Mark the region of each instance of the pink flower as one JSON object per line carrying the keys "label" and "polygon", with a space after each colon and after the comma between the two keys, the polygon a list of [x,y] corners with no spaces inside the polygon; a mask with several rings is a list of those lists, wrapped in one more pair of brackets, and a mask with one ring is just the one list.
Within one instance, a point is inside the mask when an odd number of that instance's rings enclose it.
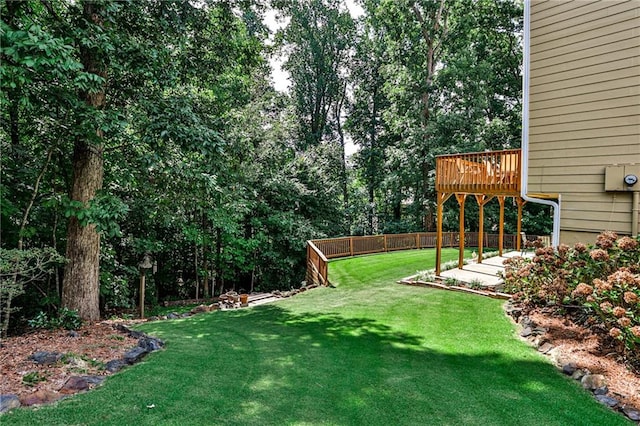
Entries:
{"label": "pink flower", "polygon": [[618,246],[621,250],[626,251],[631,251],[635,249],[639,246],[638,240],[626,236],[621,238],[620,238],[617,243]]}
{"label": "pink flower", "polygon": [[613,328],[611,328],[609,332],[609,335],[614,338],[617,338],[622,335],[622,334],[621,330],[615,327]]}
{"label": "pink flower", "polygon": [[635,326],[630,329],[630,330],[632,334],[636,337],[640,337],[640,326]]}
{"label": "pink flower", "polygon": [[638,303],[640,299],[637,294],[633,293],[635,292],[628,291],[624,293],[623,297],[626,303],[631,304]]}
{"label": "pink flower", "polygon": [[605,250],[611,248],[614,244],[618,237],[616,233],[611,231],[606,231],[597,236],[596,245],[597,246]]}
{"label": "pink flower", "polygon": [[619,270],[608,276],[608,280],[611,284],[626,285],[633,285],[635,281],[636,277],[628,269],[624,268]]}
{"label": "pink flower", "polygon": [[618,324],[623,327],[628,327],[631,323],[631,319],[627,317],[623,317],[618,319]]}
{"label": "pink flower", "polygon": [[572,293],[573,298],[591,295],[593,292],[593,287],[589,285],[584,283],[580,283],[574,290]]}
{"label": "pink flower", "polygon": [[610,283],[597,278],[593,280],[593,283],[595,287],[598,292],[610,291],[613,287],[611,283]]}
{"label": "pink flower", "polygon": [[601,310],[606,313],[608,313],[613,307],[613,305],[609,302],[604,302],[599,305]]}
{"label": "pink flower", "polygon": [[574,246],[574,250],[579,253],[583,253],[586,252],[587,248],[587,247],[585,244],[581,243],[576,243]]}
{"label": "pink flower", "polygon": [[590,255],[593,260],[600,261],[609,261],[609,257],[608,252],[602,249],[595,249],[590,252]]}
{"label": "pink flower", "polygon": [[617,306],[615,307],[614,307],[612,312],[615,317],[620,318],[626,315],[626,311],[623,307]]}

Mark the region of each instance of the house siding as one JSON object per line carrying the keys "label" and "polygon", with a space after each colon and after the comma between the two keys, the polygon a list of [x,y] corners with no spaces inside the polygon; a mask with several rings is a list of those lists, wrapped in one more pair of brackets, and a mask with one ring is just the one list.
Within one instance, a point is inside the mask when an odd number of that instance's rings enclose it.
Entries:
{"label": "house siding", "polygon": [[612,230],[622,234],[631,234],[632,192],[604,192],[605,168],[610,165],[640,163],[640,0],[622,1],[618,0],[574,1],[559,0],[541,1],[531,0],[530,50],[529,147],[528,193],[558,193],[562,196],[561,241],[573,242],[583,233],[595,234],[603,230]]}

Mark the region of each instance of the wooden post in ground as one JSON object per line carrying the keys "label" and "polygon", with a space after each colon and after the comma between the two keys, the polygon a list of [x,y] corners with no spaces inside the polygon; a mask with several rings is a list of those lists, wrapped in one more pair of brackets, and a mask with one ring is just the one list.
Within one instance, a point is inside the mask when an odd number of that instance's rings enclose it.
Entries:
{"label": "wooden post in ground", "polygon": [[492,196],[487,197],[485,194],[480,195],[476,193],[475,197],[477,202],[479,206],[479,222],[478,245],[478,254],[477,263],[482,263],[482,257],[484,245],[484,206],[494,197]]}
{"label": "wooden post in ground", "polygon": [[498,250],[499,256],[502,256],[503,252],[504,229],[504,208],[505,196],[497,196],[498,201],[500,206],[499,221],[499,233]]}
{"label": "wooden post in ground", "polygon": [[452,194],[446,194],[439,192],[437,194],[437,223],[436,246],[436,257],[435,272],[436,276],[440,276],[442,258],[441,253],[443,241],[442,225],[443,215],[443,205],[446,201]]}

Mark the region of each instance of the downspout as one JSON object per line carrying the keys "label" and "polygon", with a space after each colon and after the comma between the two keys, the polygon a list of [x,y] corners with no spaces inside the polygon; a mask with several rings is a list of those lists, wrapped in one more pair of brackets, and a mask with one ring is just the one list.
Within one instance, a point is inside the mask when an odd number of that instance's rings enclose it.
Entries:
{"label": "downspout", "polygon": [[638,227],[640,208],[640,191],[633,191],[632,212],[632,237],[637,238],[638,236]]}
{"label": "downspout", "polygon": [[521,198],[526,201],[551,206],[553,209],[553,219],[552,246],[556,248],[559,244],[560,228],[560,206],[561,200],[559,194],[557,202],[544,199],[535,198],[527,196],[528,182],[529,142],[529,108],[530,58],[530,0],[525,0],[524,7],[524,40],[523,63],[523,93],[522,116],[522,140],[521,144],[522,156],[521,165],[522,169],[521,178]]}

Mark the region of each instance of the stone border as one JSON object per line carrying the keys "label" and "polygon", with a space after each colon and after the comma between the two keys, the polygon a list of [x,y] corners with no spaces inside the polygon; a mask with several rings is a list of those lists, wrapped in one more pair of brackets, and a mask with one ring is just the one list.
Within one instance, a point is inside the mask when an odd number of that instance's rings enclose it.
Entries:
{"label": "stone border", "polygon": [[449,286],[442,284],[412,279],[414,277],[409,277],[396,282],[399,284],[410,285],[424,287],[428,287],[451,291],[463,292],[498,299],[507,300],[511,298],[510,294],[487,290],[477,289],[472,289],[467,287],[455,286]]}
{"label": "stone border", "polygon": [[[85,392],[102,384],[107,376],[70,376],[57,392],[41,390],[20,399],[17,395],[11,394],[0,395],[0,414],[15,408],[46,404],[61,400],[80,392]],[[113,328],[131,337],[138,339],[138,345],[125,353],[122,358],[112,360],[106,363],[105,370],[110,373],[116,373],[126,366],[138,363],[148,354],[160,350],[165,346],[163,341],[139,331],[133,330],[122,324],[115,324]],[[54,352],[38,351],[27,358],[38,364],[54,364],[62,359],[63,354]]]}
{"label": "stone border", "polygon": [[541,353],[549,358],[562,373],[581,383],[582,387],[591,392],[596,400],[602,404],[622,414],[632,421],[637,422],[640,426],[640,409],[631,405],[623,404],[616,397],[620,397],[623,395],[611,394],[607,386],[607,380],[605,376],[600,374],[593,374],[587,369],[581,369],[577,367],[576,363],[569,360],[564,360],[555,356],[554,347],[544,336],[548,330],[543,327],[539,327],[527,316],[523,314],[523,310],[510,301],[504,304],[505,313],[519,326],[519,336],[534,347]]}

